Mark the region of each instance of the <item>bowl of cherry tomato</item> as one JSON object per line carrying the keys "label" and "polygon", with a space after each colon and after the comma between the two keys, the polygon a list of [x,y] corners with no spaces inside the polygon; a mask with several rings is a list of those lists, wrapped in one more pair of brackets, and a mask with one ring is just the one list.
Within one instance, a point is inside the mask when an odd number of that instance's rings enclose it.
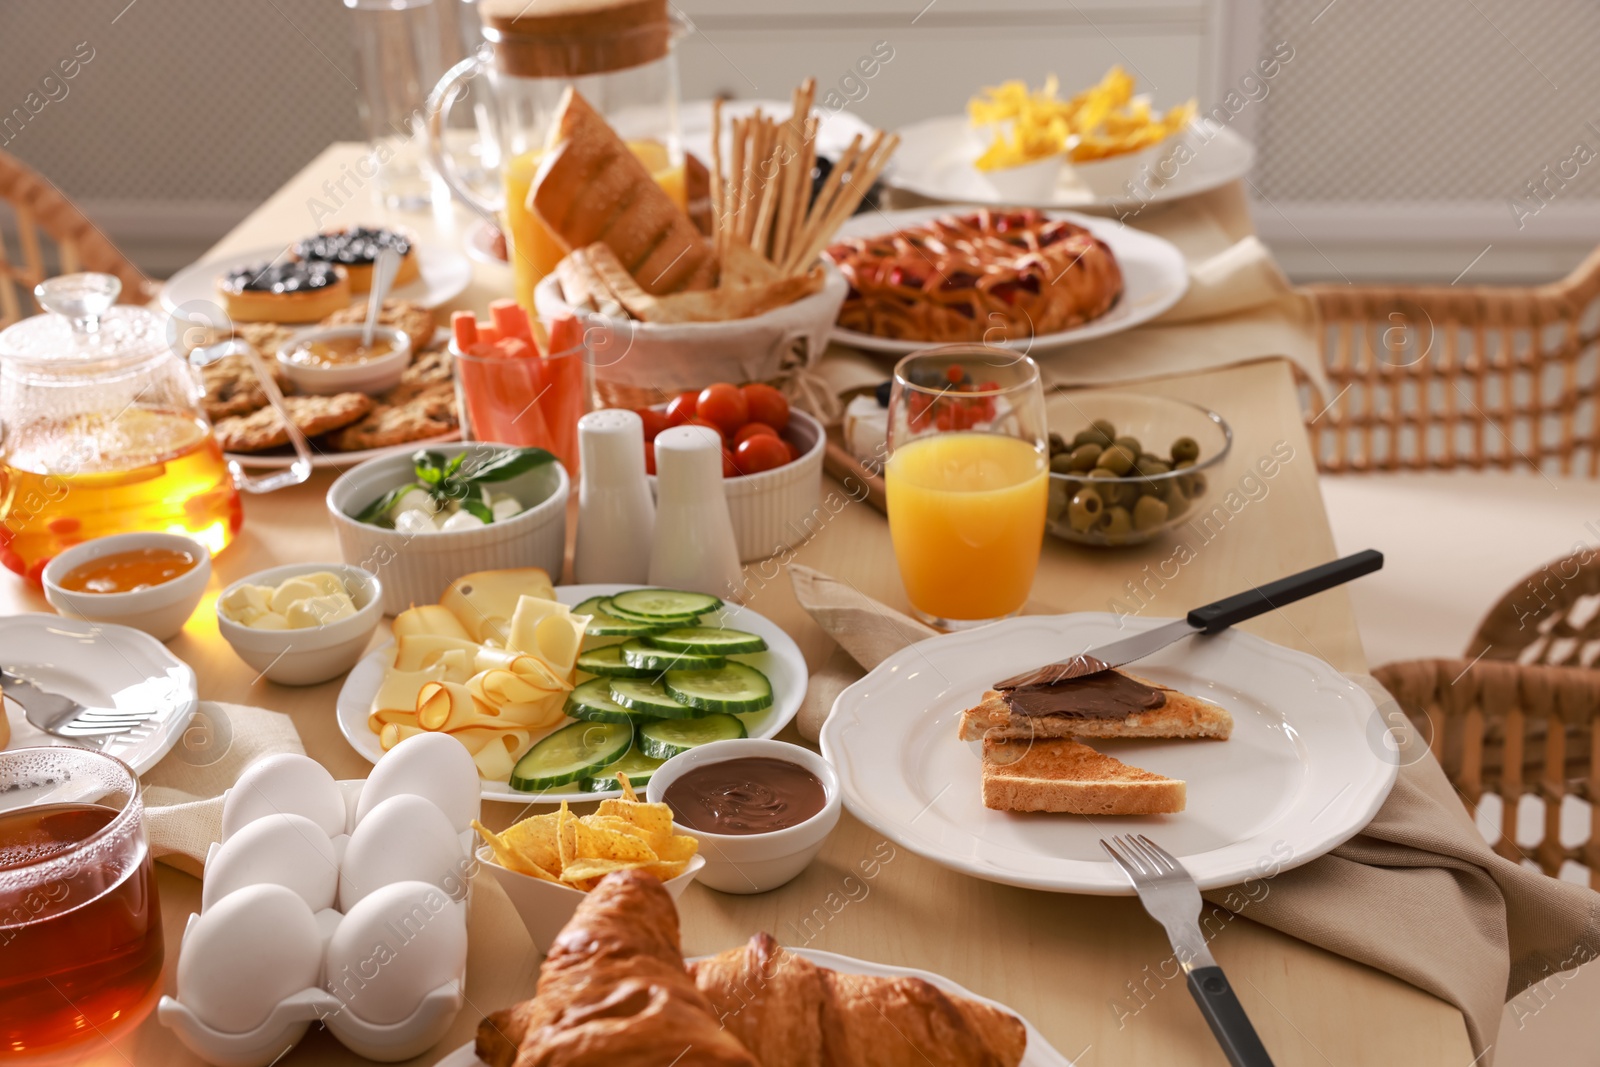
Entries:
{"label": "bowl of cherry tomato", "polygon": [[647,472],[654,488],[654,437],[667,427],[688,424],[709,426],[723,436],[724,487],[741,560],[765,559],[815,535],[836,510],[823,507],[821,487],[825,434],[822,424],[811,415],[792,408],[779,390],[765,383],[715,383],[700,390],[680,393],[665,405],[637,410],[644,423]]}

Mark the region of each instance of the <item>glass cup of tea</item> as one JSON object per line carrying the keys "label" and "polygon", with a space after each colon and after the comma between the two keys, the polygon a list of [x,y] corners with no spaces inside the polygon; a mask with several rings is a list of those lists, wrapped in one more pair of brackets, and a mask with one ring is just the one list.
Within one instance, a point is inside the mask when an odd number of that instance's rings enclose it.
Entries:
{"label": "glass cup of tea", "polygon": [[163,955],[160,906],[143,821],[138,779],[125,763],[104,754],[73,747],[39,747],[0,752],[0,1056],[51,1059],[127,1031],[147,1014],[159,997]]}
{"label": "glass cup of tea", "polygon": [[1048,494],[1047,424],[1039,368],[1027,355],[990,345],[966,344],[929,349],[904,357],[895,368],[888,413],[888,457],[885,474],[890,532],[902,580],[913,609],[923,620],[943,629],[963,629],[1018,613],[1028,599],[1043,540]]}

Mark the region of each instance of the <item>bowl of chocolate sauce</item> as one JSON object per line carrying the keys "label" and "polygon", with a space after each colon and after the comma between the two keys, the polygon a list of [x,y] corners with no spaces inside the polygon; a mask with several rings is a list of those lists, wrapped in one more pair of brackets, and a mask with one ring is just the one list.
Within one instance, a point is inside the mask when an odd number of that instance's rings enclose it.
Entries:
{"label": "bowl of chocolate sauce", "polygon": [[735,739],[698,746],[667,761],[653,774],[646,793],[649,800],[668,804],[679,830],[695,837],[707,862],[697,881],[714,889],[735,894],[761,893],[778,887],[797,877],[814,858],[840,819],[841,801],[837,775],[823,756],[800,746],[769,739]]}

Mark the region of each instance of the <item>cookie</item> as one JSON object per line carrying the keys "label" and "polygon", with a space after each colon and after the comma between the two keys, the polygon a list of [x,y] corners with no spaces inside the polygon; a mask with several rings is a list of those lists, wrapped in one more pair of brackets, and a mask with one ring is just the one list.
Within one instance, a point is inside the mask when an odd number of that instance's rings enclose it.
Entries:
{"label": "cookie", "polygon": [[[419,352],[431,343],[435,330],[435,319],[433,311],[410,301],[387,299],[382,303],[379,315],[379,323],[401,329],[408,335],[414,352]],[[367,302],[361,301],[331,314],[323,321],[322,325],[341,325],[364,324],[367,313]]]}
{"label": "cookie", "polygon": [[[214,422],[233,416],[245,415],[268,406],[268,399],[254,370],[244,356],[236,354],[227,356],[202,368],[201,375],[206,394],[203,403],[208,418]],[[281,391],[290,392],[293,388],[268,355],[268,365]]]}
{"label": "cookie", "polygon": [[328,442],[333,449],[346,452],[389,447],[440,436],[457,428],[454,388],[448,381],[428,386],[400,401],[382,404],[376,407],[362,420],[331,435]]}
{"label": "cookie", "polygon": [[[296,424],[306,436],[313,437],[348,426],[360,420],[372,410],[375,404],[372,398],[363,393],[343,393],[329,396],[285,396],[285,406]],[[225,452],[253,453],[288,444],[288,429],[273,408],[266,407],[249,414],[224,418],[215,425],[216,435]]]}
{"label": "cookie", "polygon": [[235,338],[249,342],[269,363],[274,360],[279,349],[286,346],[297,332],[297,328],[277,323],[238,323],[235,329]]}

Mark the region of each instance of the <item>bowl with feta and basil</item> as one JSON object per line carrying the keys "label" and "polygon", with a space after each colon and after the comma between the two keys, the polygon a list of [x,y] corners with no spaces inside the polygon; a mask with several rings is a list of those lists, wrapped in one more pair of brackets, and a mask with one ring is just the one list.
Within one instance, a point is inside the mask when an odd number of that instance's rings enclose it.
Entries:
{"label": "bowl with feta and basil", "polygon": [[345,562],[377,574],[383,585],[385,614],[393,615],[415,604],[435,603],[456,576],[480,570],[539,567],[555,577],[561,573],[565,547],[569,475],[548,450],[474,442],[443,445],[373,458],[345,472],[331,485],[326,498]]}

